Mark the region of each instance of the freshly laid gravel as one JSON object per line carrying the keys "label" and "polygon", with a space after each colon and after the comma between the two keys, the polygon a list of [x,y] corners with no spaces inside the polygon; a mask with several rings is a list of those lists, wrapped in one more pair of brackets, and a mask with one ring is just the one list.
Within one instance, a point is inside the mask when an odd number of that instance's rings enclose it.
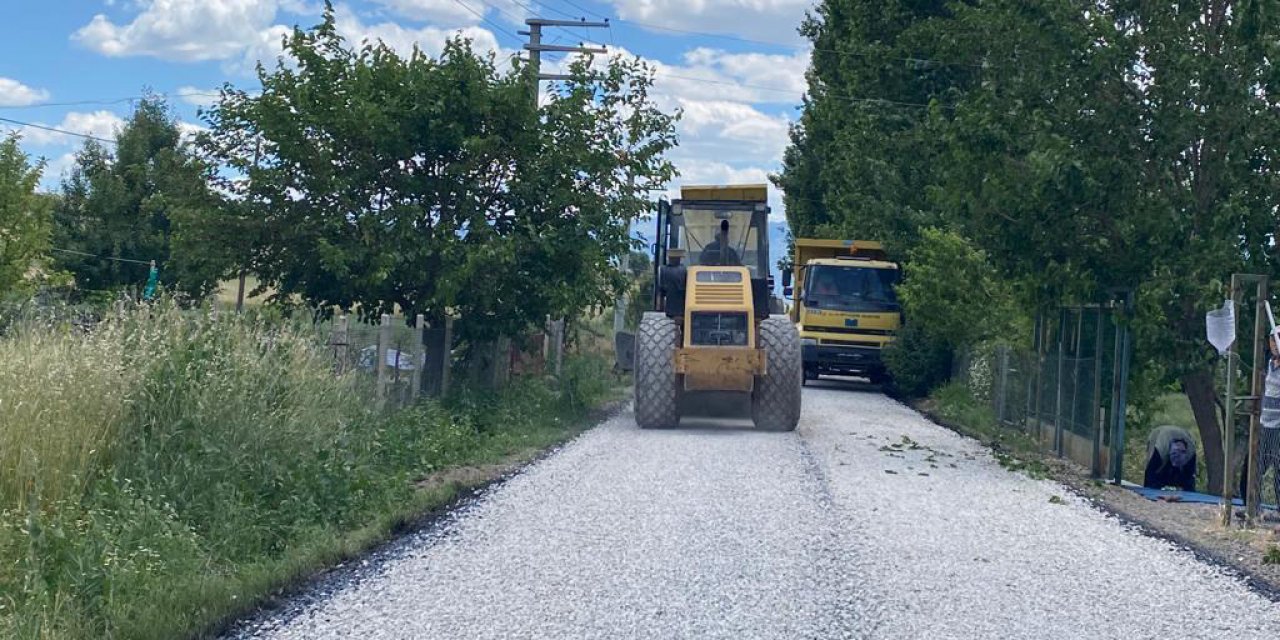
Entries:
{"label": "freshly laid gravel", "polygon": [[390,559],[332,592],[304,599],[232,633],[235,638],[974,638],[1263,638],[1280,633],[1280,608],[1245,587],[1240,581],[1170,545],[1141,535],[1068,493],[1061,485],[1006,472],[977,444],[934,425],[898,403],[846,384],[806,388],[801,428],[797,433],[758,433],[740,421],[691,421],[679,430],[642,432],[625,412],[509,480],[441,526],[413,537]]}

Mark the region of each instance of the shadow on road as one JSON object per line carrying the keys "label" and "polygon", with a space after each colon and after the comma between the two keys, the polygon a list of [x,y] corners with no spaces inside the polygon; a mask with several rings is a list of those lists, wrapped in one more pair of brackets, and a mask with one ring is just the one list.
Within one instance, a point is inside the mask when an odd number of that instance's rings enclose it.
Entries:
{"label": "shadow on road", "polygon": [[866,378],[838,376],[840,377],[824,376],[818,379],[806,381],[805,388],[810,389],[840,390],[860,393],[879,394],[885,393],[880,385],[870,383]]}

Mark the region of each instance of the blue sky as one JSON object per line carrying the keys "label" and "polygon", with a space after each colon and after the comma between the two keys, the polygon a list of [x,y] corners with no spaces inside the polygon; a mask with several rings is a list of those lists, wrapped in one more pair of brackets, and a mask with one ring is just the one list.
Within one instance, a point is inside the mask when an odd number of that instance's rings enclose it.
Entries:
{"label": "blue sky", "polygon": [[[656,99],[666,108],[682,108],[681,145],[672,155],[683,175],[675,184],[761,181],[779,166],[789,124],[797,118],[808,58],[807,43],[795,31],[811,3],[805,0],[348,0],[335,2],[339,31],[350,40],[380,39],[405,52],[415,44],[432,54],[459,29],[472,38],[477,49],[494,50],[503,58],[518,51],[525,17],[611,19],[611,29],[548,29],[543,41],[573,45],[588,37],[615,53],[640,56],[657,66]],[[50,2],[21,1],[22,10],[7,14],[6,37],[0,41],[0,117],[109,138],[143,88],[167,95],[182,121],[198,127],[197,108],[224,81],[249,89],[257,85],[252,70],[255,61],[276,59],[280,34],[294,25],[310,26],[317,22],[321,6],[316,0],[54,0]],[[55,186],[82,140],[0,121],[0,130],[23,128],[25,150],[49,161],[44,187]],[[783,214],[779,196],[772,195],[775,218]]]}

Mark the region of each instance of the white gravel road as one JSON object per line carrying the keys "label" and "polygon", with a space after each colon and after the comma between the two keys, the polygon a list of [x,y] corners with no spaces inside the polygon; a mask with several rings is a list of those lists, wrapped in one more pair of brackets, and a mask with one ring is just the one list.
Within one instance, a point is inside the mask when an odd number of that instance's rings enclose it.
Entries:
{"label": "white gravel road", "polygon": [[940,428],[900,404],[858,386],[835,384],[805,390],[802,425],[796,434],[760,433],[736,421],[696,421],[676,431],[640,431],[625,411],[489,492],[470,508],[406,544],[396,557],[324,595],[283,609],[232,634],[239,638],[952,638],[1274,638],[1280,631],[1280,608],[1227,574],[1164,542],[1143,536],[1072,495],[1061,485],[1006,472],[978,444]]}

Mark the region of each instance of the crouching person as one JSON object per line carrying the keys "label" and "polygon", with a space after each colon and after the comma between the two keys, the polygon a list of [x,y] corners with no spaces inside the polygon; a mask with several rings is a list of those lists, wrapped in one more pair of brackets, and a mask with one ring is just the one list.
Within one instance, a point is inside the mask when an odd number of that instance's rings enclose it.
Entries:
{"label": "crouching person", "polygon": [[1144,486],[1148,488],[1161,489],[1167,486],[1175,486],[1186,491],[1195,491],[1197,463],[1195,442],[1188,431],[1177,426],[1165,425],[1154,428],[1148,439],[1148,460],[1144,477]]}

